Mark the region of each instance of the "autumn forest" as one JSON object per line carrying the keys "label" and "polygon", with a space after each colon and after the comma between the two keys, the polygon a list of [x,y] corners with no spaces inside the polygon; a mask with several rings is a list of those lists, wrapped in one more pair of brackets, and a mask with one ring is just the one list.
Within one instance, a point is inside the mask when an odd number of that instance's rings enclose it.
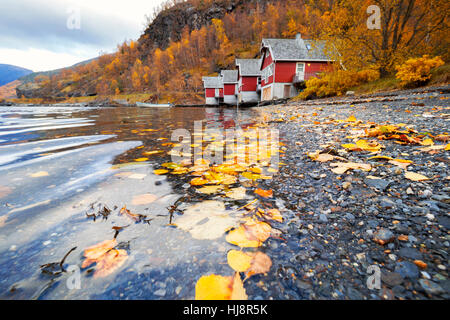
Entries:
{"label": "autumn forest", "polygon": [[[408,59],[424,55],[439,56],[448,63],[448,23],[446,19],[450,4],[444,0],[339,0],[231,1],[190,0],[186,1],[171,1],[162,6],[159,15],[164,15],[176,9],[193,8],[201,13],[214,5],[230,5],[232,9],[219,18],[213,18],[199,28],[190,28],[187,24],[180,32],[174,31],[167,46],[158,46],[144,33],[139,40],[131,40],[118,45],[116,53],[102,55],[88,64],[65,70],[51,77],[42,76],[37,79],[43,96],[100,96],[143,93],[149,94],[149,100],[193,103],[203,100],[201,75],[216,75],[221,69],[234,68],[234,58],[258,58],[261,38],[293,38],[299,32],[303,38],[327,40],[330,47],[337,48],[338,56],[332,58],[340,63],[334,65],[337,69],[358,71],[370,69],[382,77],[395,72],[395,67]],[[369,16],[367,8],[375,3],[380,9],[381,29],[368,29],[367,22]],[[149,24],[155,23],[158,13],[155,13]]]}

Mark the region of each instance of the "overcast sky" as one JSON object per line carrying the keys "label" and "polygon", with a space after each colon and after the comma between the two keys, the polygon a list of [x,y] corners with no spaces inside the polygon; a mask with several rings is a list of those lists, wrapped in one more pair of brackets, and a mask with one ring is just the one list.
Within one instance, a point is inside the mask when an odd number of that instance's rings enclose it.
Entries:
{"label": "overcast sky", "polygon": [[149,15],[153,12],[153,8],[163,2],[162,0],[0,0],[0,63],[11,64],[37,71],[49,70],[69,66],[84,60],[96,57],[101,52],[113,52],[119,43],[129,39],[137,40],[144,28],[145,15]]}

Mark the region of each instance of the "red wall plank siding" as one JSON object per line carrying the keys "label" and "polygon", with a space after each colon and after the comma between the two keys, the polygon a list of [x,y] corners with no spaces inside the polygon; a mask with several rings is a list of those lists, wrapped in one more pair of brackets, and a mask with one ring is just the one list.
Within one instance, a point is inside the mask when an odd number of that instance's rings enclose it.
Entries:
{"label": "red wall plank siding", "polygon": [[296,71],[296,62],[291,62],[277,61],[275,64],[275,78],[276,76],[275,82],[280,83],[289,83],[293,81],[293,76],[295,75]]}
{"label": "red wall plank siding", "polygon": [[235,89],[236,85],[234,84],[224,84],[224,95],[234,95],[236,90]]}
{"label": "red wall plank siding", "polygon": [[241,91],[256,91],[257,89],[257,77],[253,77],[243,76],[242,79],[242,86]]}
{"label": "red wall plank siding", "polygon": [[205,94],[207,98],[215,97],[215,89],[213,88],[206,88],[205,90]]}
{"label": "red wall plank siding", "polygon": [[[273,60],[272,56],[271,54],[268,58],[264,53],[264,56],[262,64],[262,69],[260,70],[263,70],[267,67],[272,64]],[[261,80],[261,86],[265,86],[269,84],[273,83],[274,78],[275,77],[271,76],[266,80],[268,81],[264,81],[264,79]],[[267,52],[269,52],[268,49]]]}
{"label": "red wall plank siding", "polygon": [[264,81],[262,78],[262,82],[261,85],[264,86],[268,85],[269,84],[273,83],[274,77],[275,76],[270,76],[267,81]]}
{"label": "red wall plank siding", "polygon": [[272,55],[268,56],[270,57],[265,57],[264,55],[263,61],[264,59],[262,67],[261,71],[262,70],[268,66],[273,62]]}
{"label": "red wall plank siding", "polygon": [[305,80],[309,79],[311,77],[316,73],[325,71],[332,66],[325,62],[306,62],[305,65]]}
{"label": "red wall plank siding", "polygon": [[224,94],[224,92],[223,88],[220,88],[219,91],[219,97],[223,98]]}

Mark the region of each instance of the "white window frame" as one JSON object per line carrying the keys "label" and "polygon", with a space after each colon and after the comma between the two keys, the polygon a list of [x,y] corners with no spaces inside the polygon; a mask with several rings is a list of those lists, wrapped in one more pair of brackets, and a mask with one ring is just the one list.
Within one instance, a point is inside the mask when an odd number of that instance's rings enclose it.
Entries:
{"label": "white window frame", "polygon": [[299,71],[299,67],[300,65],[303,67],[302,70],[303,75],[305,73],[305,69],[306,65],[304,62],[297,62],[296,67],[296,74],[300,74]]}

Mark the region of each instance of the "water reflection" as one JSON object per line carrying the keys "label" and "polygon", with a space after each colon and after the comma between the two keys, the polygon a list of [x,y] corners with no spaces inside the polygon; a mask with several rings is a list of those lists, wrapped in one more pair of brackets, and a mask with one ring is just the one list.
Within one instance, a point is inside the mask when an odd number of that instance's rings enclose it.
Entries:
{"label": "water reflection", "polygon": [[[10,299],[26,298],[51,299],[125,298],[156,299],[194,298],[195,281],[200,275],[209,272],[226,274],[231,272],[226,265],[226,251],[233,247],[220,239],[206,242],[191,237],[189,233],[169,225],[170,219],[193,201],[200,201],[209,197],[192,191],[187,181],[176,177],[154,175],[154,169],[169,161],[170,141],[172,130],[183,128],[193,132],[195,121],[204,120],[205,129],[228,129],[238,126],[244,128],[254,125],[258,114],[249,110],[237,114],[235,110],[191,108],[142,108],[65,108],[61,106],[41,108],[24,107],[18,108],[0,108],[0,207],[0,297]],[[39,266],[60,260],[73,247],[77,247],[66,259],[65,264],[82,267],[84,249],[113,237],[117,235],[117,250],[126,250],[128,259],[113,274],[102,278],[93,278],[96,266],[81,270],[81,290],[74,290],[67,287],[68,272],[57,276],[42,273]],[[107,207],[111,211],[105,219],[91,219],[87,213],[90,208],[98,205]],[[130,213],[145,216],[148,223],[138,223],[120,211],[125,207]],[[155,201],[146,201],[152,195]]]}

